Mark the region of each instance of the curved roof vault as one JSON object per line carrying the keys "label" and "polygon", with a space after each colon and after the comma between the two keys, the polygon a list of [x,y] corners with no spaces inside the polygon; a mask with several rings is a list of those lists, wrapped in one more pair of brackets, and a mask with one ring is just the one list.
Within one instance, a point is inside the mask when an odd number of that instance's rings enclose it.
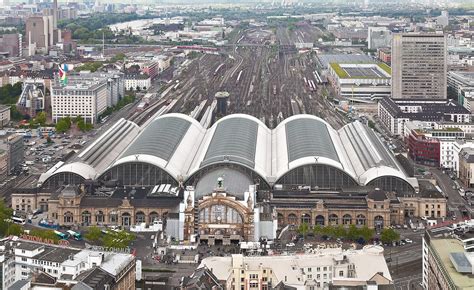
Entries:
{"label": "curved roof vault", "polygon": [[[281,177],[295,168],[316,163],[335,167],[345,172],[361,185],[365,185],[377,177],[386,175],[398,177],[407,180],[406,175],[393,156],[371,129],[359,122],[353,122],[336,131],[325,121],[318,117],[310,115],[295,115],[284,120],[275,129],[271,130],[255,117],[243,114],[229,115],[219,120],[210,129],[205,129],[194,119],[186,115],[173,113],[160,116],[143,128],[130,144],[109,168],[130,162],[143,162],[159,167],[178,180],[180,176],[187,179],[199,171],[214,165],[236,164],[254,171],[268,183],[274,183]],[[69,171],[76,173],[86,178],[93,178],[104,172],[96,172],[93,167],[82,163],[72,163],[61,166],[54,173]]]}

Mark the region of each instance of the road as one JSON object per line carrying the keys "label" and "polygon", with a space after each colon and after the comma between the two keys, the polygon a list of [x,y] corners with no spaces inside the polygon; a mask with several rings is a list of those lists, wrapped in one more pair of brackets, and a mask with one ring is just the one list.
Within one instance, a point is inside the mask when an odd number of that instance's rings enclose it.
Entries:
{"label": "road", "polygon": [[444,173],[440,170],[435,168],[425,167],[418,165],[417,166],[425,169],[432,173],[433,177],[436,179],[438,184],[441,189],[446,195],[448,199],[448,211],[454,213],[458,219],[462,217],[461,211],[459,209],[460,206],[468,209],[471,214],[471,218],[474,214],[474,211],[471,206],[469,206],[466,200],[459,194],[458,190],[454,189],[453,190],[454,182],[448,175]]}

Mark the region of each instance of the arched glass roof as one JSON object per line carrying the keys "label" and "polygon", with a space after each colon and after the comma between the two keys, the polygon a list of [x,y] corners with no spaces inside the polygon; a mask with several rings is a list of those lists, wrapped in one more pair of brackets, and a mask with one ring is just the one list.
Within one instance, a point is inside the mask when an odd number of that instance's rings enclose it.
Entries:
{"label": "arched glass roof", "polygon": [[298,118],[300,119],[295,119],[285,124],[286,135],[288,151],[288,156],[289,162],[302,158],[310,156],[316,156],[325,157],[333,160],[339,162],[339,158],[335,148],[326,123],[314,118]]}
{"label": "arched glass roof", "polygon": [[141,132],[137,138],[124,152],[121,157],[124,157],[134,155],[143,155],[141,154],[155,156],[164,160],[169,161],[181,141],[192,124],[189,120],[182,118],[172,116],[174,117],[159,118],[153,121]]}
{"label": "arched glass roof", "polygon": [[218,123],[209,145],[207,149],[205,157],[201,163],[201,167],[214,163],[222,161],[234,161],[245,165],[252,168],[255,166],[255,158],[257,141],[258,125],[255,121],[245,118],[230,118]]}
{"label": "arched glass roof", "polygon": [[[250,170],[256,176],[261,177],[267,185],[271,185],[284,176],[295,176],[299,178],[300,175],[286,175],[294,169],[315,165],[324,165],[320,168],[334,168],[346,173],[348,180],[354,179],[362,186],[380,176],[394,176],[408,181],[416,188],[412,180],[408,178],[393,156],[371,129],[359,122],[351,123],[336,131],[325,121],[313,115],[295,115],[281,122],[275,129],[271,130],[263,123],[254,117],[242,114],[229,115],[219,120],[209,129],[203,128],[194,118],[181,114],[168,114],[159,117],[148,124],[110,166],[105,170],[95,173],[96,168],[80,164],[62,165],[49,173],[68,171],[87,177],[98,176],[115,166],[137,162],[147,163],[162,169],[176,180],[189,180],[193,175],[204,179],[210,168],[230,164]],[[313,180],[304,180],[308,185]],[[302,173],[302,178],[306,178],[307,174]],[[315,184],[321,182],[313,178]]]}

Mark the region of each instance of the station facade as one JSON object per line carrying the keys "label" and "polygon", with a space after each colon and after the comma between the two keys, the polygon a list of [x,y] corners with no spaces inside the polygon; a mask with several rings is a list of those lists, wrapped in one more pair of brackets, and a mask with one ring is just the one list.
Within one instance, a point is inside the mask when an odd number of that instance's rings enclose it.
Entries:
{"label": "station facade", "polygon": [[[182,240],[204,240],[210,243],[257,240],[261,237],[274,238],[278,229],[291,224],[297,225],[304,221],[311,225],[353,225],[377,228],[402,223],[407,216],[403,199],[408,197],[416,199],[420,191],[417,180],[409,176],[372,130],[359,122],[349,124],[337,131],[319,117],[298,114],[285,120],[272,130],[254,117],[240,114],[229,115],[219,120],[210,128],[204,128],[195,120],[182,114],[168,114],[159,117],[139,128],[122,120],[123,124],[118,128],[113,126],[74,159],[66,164],[59,164],[40,177],[38,185],[34,190],[17,190],[12,197],[12,208],[26,211],[27,200],[48,205],[48,218],[62,225],[120,225],[126,227],[141,223],[149,224],[158,219],[164,220],[170,234]],[[115,145],[104,150],[104,142]],[[29,207],[39,208],[37,203]]]}

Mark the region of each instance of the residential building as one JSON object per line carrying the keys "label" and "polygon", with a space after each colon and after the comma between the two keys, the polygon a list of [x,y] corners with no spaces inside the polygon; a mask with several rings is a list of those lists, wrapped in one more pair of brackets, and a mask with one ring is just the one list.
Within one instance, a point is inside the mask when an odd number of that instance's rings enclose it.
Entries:
{"label": "residential building", "polygon": [[10,123],[10,107],[5,105],[0,105],[0,128],[2,128],[6,126]]}
{"label": "residential building", "polygon": [[446,87],[447,83],[447,76],[446,37],[442,34],[410,33],[398,33],[393,35],[392,46],[392,98],[409,99],[447,99]]}
{"label": "residential building", "polygon": [[383,63],[375,64],[347,63],[336,63],[334,62],[329,64],[329,71],[331,82],[338,97],[343,98],[364,98],[369,99],[390,97],[391,91],[391,70],[389,66]]}
{"label": "residential building", "polygon": [[391,49],[387,47],[382,47],[384,48],[379,48],[377,51],[377,55],[378,59],[386,64],[391,65]]}
{"label": "residential building", "polygon": [[17,57],[21,56],[22,52],[22,35],[18,33],[15,33],[11,34],[6,34],[0,35],[0,52],[3,53],[7,53],[8,58],[9,57]]}
{"label": "residential building", "polygon": [[12,134],[4,136],[0,140],[0,149],[6,151],[8,156],[8,173],[9,173],[21,164],[24,160],[24,151],[23,136],[16,134]]}
{"label": "residential building", "polygon": [[407,142],[409,155],[412,160],[418,163],[430,166],[434,166],[438,167],[440,162],[440,143],[438,139],[427,138],[424,133],[417,130],[412,130],[409,135]]}
{"label": "residential building", "polygon": [[151,78],[149,75],[145,74],[126,74],[124,78],[125,86],[125,90],[131,90],[133,91],[138,90],[146,90],[150,88],[151,86]]}
{"label": "residential building", "polygon": [[[454,224],[448,227],[440,227],[425,231],[423,238],[423,256],[422,260],[423,266],[422,277],[423,289],[474,289],[474,280],[471,275],[474,274],[474,260],[473,245],[474,237],[473,233],[474,225],[474,221],[472,220],[461,224],[457,228]],[[452,234],[456,232],[456,237]]]}
{"label": "residential building", "polygon": [[392,37],[392,32],[386,27],[368,27],[368,35],[367,39],[368,49],[375,50],[376,50],[382,47],[386,47],[390,46]]}
{"label": "residential building", "polygon": [[4,245],[0,247],[3,251],[3,257],[12,257],[7,266],[8,268],[2,274],[3,280],[11,284],[21,281],[28,281],[33,284],[37,283],[38,275],[42,275],[48,278],[47,284],[43,279],[40,284],[47,289],[56,289],[66,284],[73,285],[72,289],[89,289],[87,288],[74,288],[78,283],[82,286],[86,285],[95,289],[105,289],[98,287],[101,281],[105,282],[109,285],[110,289],[135,289],[135,257],[129,253],[122,253],[84,249],[79,249],[51,244],[51,241],[43,241],[43,243],[38,243],[29,241],[29,236],[25,235],[16,240],[10,240],[4,241]]}
{"label": "residential building", "polygon": [[385,98],[378,102],[378,116],[381,123],[395,136],[404,136],[405,122],[412,120],[432,122],[439,122],[470,123],[471,115],[468,110],[452,100],[426,99],[403,99]]}
{"label": "residential building", "polygon": [[116,104],[124,95],[124,87],[123,74],[117,73],[105,74],[107,73],[82,73],[78,75],[69,75],[68,84],[64,85],[55,79],[52,89],[51,97],[52,113],[52,117],[54,122],[66,117],[75,117],[79,116],[83,117],[86,123],[96,124],[99,116],[108,108]]}
{"label": "residential building", "polygon": [[454,127],[440,128],[444,126],[437,125],[438,123],[411,121],[405,123],[405,140],[407,144],[410,158],[416,162],[422,164],[439,167],[451,170],[456,170],[456,163],[454,144],[457,140],[464,140],[466,134],[462,129]]}
{"label": "residential building", "polygon": [[15,283],[15,260],[14,256],[10,250],[8,249],[8,245],[3,245],[3,243],[0,247],[0,289],[7,289]]}
{"label": "residential building", "polygon": [[157,61],[149,61],[141,66],[141,69],[142,73],[149,75],[152,81],[156,76],[157,76],[160,71],[159,64]]}
{"label": "residential building", "polygon": [[160,72],[162,72],[170,67],[173,56],[171,55],[160,55],[156,57],[158,62],[159,73]]}
{"label": "residential building", "polygon": [[282,282],[286,285],[298,289],[326,289],[330,287],[358,286],[365,287],[373,283],[377,285],[391,285],[393,282],[383,255],[383,247],[370,245],[365,247],[361,250],[344,251],[340,248],[330,249],[320,249],[317,254],[309,254],[285,256],[268,256],[254,257],[237,254],[225,257],[210,257],[203,259],[198,269],[205,267],[210,270],[225,287],[225,289],[271,289]]}
{"label": "residential building", "polygon": [[9,171],[8,170],[8,156],[9,158],[7,151],[0,149],[0,181],[4,182],[3,181],[7,176]]}
{"label": "residential building", "polygon": [[469,148],[464,148],[460,151],[459,156],[459,172],[458,172],[460,180],[464,187],[473,188],[474,186],[474,148],[473,148],[467,147]]}
{"label": "residential building", "polygon": [[453,172],[455,173],[458,178],[459,176],[460,164],[460,160],[461,154],[460,156],[461,151],[465,148],[474,148],[474,142],[471,140],[456,140],[453,144],[453,151],[454,161],[453,159],[454,167]]}
{"label": "residential building", "polygon": [[474,110],[474,72],[464,71],[450,71],[448,74],[448,82],[449,90],[452,94],[451,97],[458,99],[458,103],[462,105],[472,113]]}
{"label": "residential building", "polygon": [[199,289],[206,290],[221,290],[225,288],[220,284],[218,278],[209,270],[204,266],[197,269],[189,276],[184,277],[180,283],[180,290],[195,290]]}

